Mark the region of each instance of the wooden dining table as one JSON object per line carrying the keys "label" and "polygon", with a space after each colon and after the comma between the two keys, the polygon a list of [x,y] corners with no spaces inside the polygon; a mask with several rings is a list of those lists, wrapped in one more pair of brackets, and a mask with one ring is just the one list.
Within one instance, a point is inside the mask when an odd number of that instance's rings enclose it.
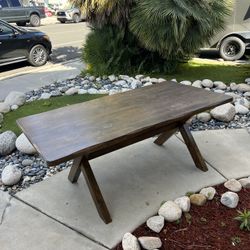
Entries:
{"label": "wooden dining table", "polygon": [[[160,146],[164,144],[176,131],[180,132],[197,168],[203,171],[207,171],[207,166],[193,137],[186,122],[194,115],[218,106],[232,101],[232,97],[197,88],[190,86],[186,86],[173,82],[168,81],[114,95],[106,96],[86,102],[72,105],[42,113],[25,117],[17,120],[17,123],[37,151],[50,167],[74,159],[72,164],[68,178],[72,183],[76,183],[81,173],[83,174],[96,207],[99,214],[105,223],[110,223],[112,220],[108,209],[91,167],[89,161],[93,159],[154,136],[157,136],[155,143]],[[109,171],[108,166],[105,171]]]}

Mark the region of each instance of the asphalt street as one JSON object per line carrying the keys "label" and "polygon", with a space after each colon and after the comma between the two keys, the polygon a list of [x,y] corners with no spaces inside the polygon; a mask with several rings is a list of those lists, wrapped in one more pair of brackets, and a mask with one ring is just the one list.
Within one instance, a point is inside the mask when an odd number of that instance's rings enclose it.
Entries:
{"label": "asphalt street", "polygon": [[[50,38],[52,42],[53,50],[50,61],[44,67],[46,67],[51,64],[51,66],[55,65],[55,64],[64,62],[81,57],[81,48],[86,39],[87,35],[90,30],[86,22],[81,22],[76,24],[74,23],[68,23],[62,24],[58,22],[54,23],[46,23],[35,29],[45,32]],[[6,66],[0,67],[0,79],[2,79],[17,76],[15,75],[25,74],[28,72],[32,72],[35,68],[30,66],[27,62],[21,62],[23,63],[14,64]],[[26,28],[34,29],[30,27]]]}

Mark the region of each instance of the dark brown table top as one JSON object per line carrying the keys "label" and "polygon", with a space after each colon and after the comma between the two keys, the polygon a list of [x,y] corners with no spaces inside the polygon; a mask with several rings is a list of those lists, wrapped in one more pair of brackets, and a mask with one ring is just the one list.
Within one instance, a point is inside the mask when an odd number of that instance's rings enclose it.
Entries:
{"label": "dark brown table top", "polygon": [[223,94],[219,94],[189,86],[185,86],[171,82],[162,83],[138,89],[114,95],[104,97],[83,103],[72,105],[47,112],[19,119],[17,123],[34,146],[44,159],[51,165],[75,158],[92,150],[101,145],[117,139],[127,138],[139,135],[146,129],[154,129],[187,119],[195,114],[225,103],[232,101],[232,97]]}

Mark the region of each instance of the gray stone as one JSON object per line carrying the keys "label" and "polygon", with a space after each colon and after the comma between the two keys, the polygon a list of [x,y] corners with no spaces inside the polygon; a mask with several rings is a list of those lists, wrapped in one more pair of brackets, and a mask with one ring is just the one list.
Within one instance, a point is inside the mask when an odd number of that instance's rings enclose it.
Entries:
{"label": "gray stone", "polygon": [[93,82],[94,81],[96,80],[96,77],[94,76],[89,76],[88,79]]}
{"label": "gray stone", "polygon": [[116,79],[115,75],[111,75],[109,76],[108,77],[111,82],[114,82]]}
{"label": "gray stone", "polygon": [[16,148],[21,152],[27,154],[35,154],[37,151],[36,150],[24,134],[23,133],[17,138],[16,143]]}
{"label": "gray stone", "polygon": [[235,83],[230,83],[230,88],[232,91],[236,91],[238,89],[238,85]]}
{"label": "gray stone", "polygon": [[236,114],[240,114],[244,115],[248,113],[249,111],[249,109],[242,105],[238,103],[236,103],[235,106]]}
{"label": "gray stone", "polygon": [[10,110],[10,106],[7,104],[3,102],[0,102],[0,113],[8,113]]}
{"label": "gray stone", "polygon": [[214,187],[209,187],[201,189],[200,194],[201,194],[205,195],[208,200],[212,200],[214,197],[216,193],[216,191]]}
{"label": "gray stone", "polygon": [[190,207],[191,205],[189,197],[185,196],[175,199],[175,201],[174,202],[180,207],[183,212],[188,212],[190,211]]}
{"label": "gray stone", "polygon": [[161,206],[158,212],[159,215],[163,216],[166,221],[171,222],[175,221],[180,219],[182,215],[182,211],[178,205],[175,202],[171,201],[167,201]]}
{"label": "gray stone", "polygon": [[214,89],[215,94],[216,93],[223,94],[226,92],[224,90],[218,89]]}
{"label": "gray stone", "polygon": [[83,95],[81,94],[85,94],[89,91],[82,89],[78,89],[78,94]]}
{"label": "gray stone", "polygon": [[230,122],[234,117],[236,113],[235,107],[232,104],[228,103],[227,104],[221,105],[213,109],[212,109],[210,113],[211,113],[212,117],[220,121],[226,122]]}
{"label": "gray stone", "polygon": [[164,217],[162,216],[154,216],[150,218],[149,218],[146,223],[149,228],[153,231],[157,233],[159,233],[162,229],[164,226]]}
{"label": "gray stone", "polygon": [[232,92],[226,92],[225,94],[229,96],[233,97],[233,101],[234,103],[237,99],[241,98],[241,96]]}
{"label": "gray stone", "polygon": [[180,84],[190,86],[192,85],[191,81],[188,81],[184,80],[186,81],[181,81]]}
{"label": "gray stone", "polygon": [[156,237],[142,236],[144,237],[139,237],[138,240],[143,248],[144,249],[148,250],[152,250],[160,248],[162,246],[162,242],[161,242],[160,238]]}
{"label": "gray stone", "polygon": [[137,75],[134,77],[138,80],[140,80],[144,78],[144,75]]}
{"label": "gray stone", "polygon": [[249,84],[250,82],[250,78],[246,78],[245,81],[245,82]]}
{"label": "gray stone", "polygon": [[153,84],[151,82],[147,82],[142,86],[149,86]]}
{"label": "gray stone", "polygon": [[250,90],[249,92],[245,92],[244,95],[246,97],[250,97]]}
{"label": "gray stone", "polygon": [[128,83],[124,80],[120,80],[113,83],[117,86],[122,86]]}
{"label": "gray stone", "polygon": [[98,90],[94,88],[90,88],[89,90],[88,88],[88,93],[91,94],[98,94]]}
{"label": "gray stone", "polygon": [[231,179],[227,181],[224,183],[224,186],[231,191],[236,192],[237,192],[241,191],[242,187],[240,182],[235,179]]}
{"label": "gray stone", "polygon": [[33,160],[29,159],[25,159],[22,161],[22,165],[25,166],[31,166],[33,164]]}
{"label": "gray stone", "polygon": [[236,103],[238,103],[244,106],[249,109],[250,109],[250,102],[245,98],[240,98],[239,101],[238,99]]}
{"label": "gray stone", "polygon": [[1,112],[0,114],[0,124],[3,122],[4,118],[3,114]]}
{"label": "gray stone", "polygon": [[213,81],[212,81],[209,79],[205,79],[201,81],[202,86],[206,88],[212,88],[213,86]]}
{"label": "gray stone", "polygon": [[10,154],[15,148],[15,142],[17,138],[15,134],[11,131],[7,131],[1,134],[0,135],[0,156],[2,155],[4,156]]}
{"label": "gray stone", "polygon": [[25,103],[26,99],[26,95],[24,93],[15,91],[11,91],[7,96],[8,97],[6,97],[4,102],[8,105],[10,106],[15,105],[21,106]]}
{"label": "gray stone", "polygon": [[124,234],[122,241],[122,246],[123,250],[139,250],[141,249],[138,241],[136,237],[130,233],[125,233],[127,234]]}
{"label": "gray stone", "polygon": [[137,80],[134,80],[131,84],[131,88],[134,89],[141,87],[142,85],[141,81]]}
{"label": "gray stone", "polygon": [[245,188],[250,188],[250,178],[243,178],[238,180],[244,189]]}
{"label": "gray stone", "polygon": [[215,87],[220,90],[226,90],[227,89],[227,85],[224,83],[220,81],[215,81],[214,84]]}
{"label": "gray stone", "polygon": [[197,118],[199,121],[206,122],[207,122],[211,120],[211,116],[210,113],[206,112],[201,112],[203,113],[199,113],[197,116]]}
{"label": "gray stone", "polygon": [[159,78],[158,81],[158,83],[166,82],[166,79],[163,78]]}
{"label": "gray stone", "polygon": [[51,99],[49,98],[53,95],[49,93],[42,93],[40,99],[42,100],[44,100]]}
{"label": "gray stone", "polygon": [[159,79],[155,78],[150,78],[150,82],[154,83],[152,84],[159,83]]}
{"label": "gray stone", "polygon": [[12,105],[11,108],[12,111],[16,110],[20,107],[17,105]]}
{"label": "gray stone", "polygon": [[250,92],[250,85],[243,83],[239,84],[237,86],[237,91],[242,92]]}
{"label": "gray stone", "polygon": [[198,88],[202,88],[201,80],[197,80],[193,82],[192,86]]}
{"label": "gray stone", "polygon": [[16,184],[17,183],[18,183],[22,176],[22,173],[20,169],[18,169],[17,165],[7,165],[3,170],[2,172],[1,179],[4,185],[11,186]]}
{"label": "gray stone", "polygon": [[237,193],[231,192],[229,191],[225,193],[221,196],[221,200],[220,200],[222,204],[230,208],[236,208],[238,204],[239,200],[239,197]]}
{"label": "gray stone", "polygon": [[69,89],[65,92],[65,94],[70,96],[71,95],[77,94],[78,93],[78,89],[74,87],[73,87]]}

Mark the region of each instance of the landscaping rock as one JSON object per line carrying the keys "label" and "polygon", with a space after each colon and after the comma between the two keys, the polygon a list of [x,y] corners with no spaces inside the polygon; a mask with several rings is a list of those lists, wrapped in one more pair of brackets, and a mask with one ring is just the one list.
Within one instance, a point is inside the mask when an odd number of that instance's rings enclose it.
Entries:
{"label": "landscaping rock", "polygon": [[239,197],[237,193],[231,192],[229,191],[225,193],[221,196],[221,200],[220,200],[222,204],[230,208],[236,208],[238,204],[239,200]]}
{"label": "landscaping rock", "polygon": [[211,120],[212,117],[211,117],[210,113],[204,112],[203,112],[199,114],[198,113],[197,118],[198,120],[205,123]]}
{"label": "landscaping rock", "polygon": [[220,121],[227,122],[228,122],[232,121],[236,113],[235,107],[232,104],[228,103],[227,104],[221,105],[213,109],[212,109],[210,113],[211,113],[212,117]]}
{"label": "landscaping rock", "polygon": [[5,103],[10,106],[15,105],[22,106],[26,101],[26,95],[23,93],[15,91],[11,91],[7,96],[5,99],[4,103]]}
{"label": "landscaping rock", "polygon": [[126,233],[123,237],[122,242],[122,246],[123,250],[139,250],[141,249],[138,241],[136,237],[130,233]]}
{"label": "landscaping rock", "polygon": [[175,221],[180,219],[182,214],[182,210],[180,208],[175,202],[171,201],[167,201],[161,206],[158,212],[159,215],[163,216],[166,221],[171,222]]}
{"label": "landscaping rock", "polygon": [[224,187],[225,187],[231,191],[236,192],[237,192],[241,191],[242,187],[240,182],[234,179],[232,179],[228,180],[228,181],[224,183]]}
{"label": "landscaping rock", "polygon": [[89,90],[88,88],[88,93],[91,94],[98,94],[98,90],[94,88],[90,88]]}
{"label": "landscaping rock", "polygon": [[206,88],[212,88],[213,86],[213,81],[212,81],[208,79],[205,79],[201,81],[201,85]]}
{"label": "landscaping rock", "polygon": [[1,112],[0,114],[0,124],[3,122],[4,118],[3,114]]}
{"label": "landscaping rock", "polygon": [[161,242],[160,238],[156,237],[152,237],[144,236],[143,237],[139,237],[138,240],[143,248],[144,249],[148,250],[152,250],[160,248],[162,246],[162,242]]}
{"label": "landscaping rock", "polygon": [[139,80],[142,80],[144,77],[144,75],[137,75],[136,74],[135,79]]}
{"label": "landscaping rock", "polygon": [[238,99],[236,103],[238,103],[244,106],[248,109],[250,109],[250,102],[245,98],[240,98],[239,101]]}
{"label": "landscaping rock", "polygon": [[242,105],[238,103],[236,103],[235,106],[236,114],[240,114],[244,115],[248,113],[249,111],[249,109]]}
{"label": "landscaping rock", "polygon": [[200,80],[197,80],[193,82],[192,86],[198,88],[202,88],[202,85]]}
{"label": "landscaping rock", "polygon": [[78,89],[78,94],[80,95],[85,94],[89,91],[82,89]]}
{"label": "landscaping rock", "polygon": [[180,207],[183,212],[189,212],[190,210],[190,206],[191,206],[189,197],[185,196],[175,199],[175,201],[174,202]]}
{"label": "landscaping rock", "polygon": [[107,77],[109,78],[108,79],[112,82],[114,82],[116,79],[115,75],[111,75]]}
{"label": "landscaping rock", "polygon": [[232,92],[226,92],[225,94],[230,96],[233,97],[233,102],[234,102],[241,97],[241,96]]}
{"label": "landscaping rock", "polygon": [[209,187],[201,189],[200,194],[201,194],[205,195],[208,200],[212,200],[214,197],[216,193],[216,191],[214,187]]}
{"label": "landscaping rock", "polygon": [[20,107],[17,105],[12,105],[11,108],[12,111],[16,110]]}
{"label": "landscaping rock", "polygon": [[230,88],[232,91],[236,91],[238,89],[238,85],[235,83],[230,83]]}
{"label": "landscaping rock", "polygon": [[8,113],[10,110],[10,106],[7,104],[3,102],[0,102],[0,113]]}
{"label": "landscaping rock", "polygon": [[205,195],[203,194],[193,194],[190,196],[190,200],[191,204],[193,204],[199,206],[203,206],[206,202],[207,199]]}
{"label": "landscaping rock", "polygon": [[250,178],[243,178],[238,180],[243,188],[250,188]]}
{"label": "landscaping rock", "polygon": [[16,148],[21,152],[27,154],[35,154],[37,151],[36,150],[24,134],[23,133],[17,138],[16,143]]}
{"label": "landscaping rock", "polygon": [[237,86],[237,91],[242,92],[250,92],[250,85],[243,83],[239,84]]}
{"label": "landscaping rock", "polygon": [[245,92],[244,95],[246,97],[250,97],[250,92]]}
{"label": "landscaping rock", "polygon": [[153,231],[157,233],[159,233],[162,229],[164,226],[164,217],[162,216],[154,216],[150,218],[149,218],[146,223],[149,228]]}
{"label": "landscaping rock", "polygon": [[74,87],[73,87],[69,89],[64,93],[69,96],[70,96],[78,93],[78,89]]}
{"label": "landscaping rock", "polygon": [[40,99],[43,100],[47,100],[51,98],[52,94],[48,93],[42,93]]}
{"label": "landscaping rock", "polygon": [[180,84],[190,86],[192,85],[191,81],[181,81]]}
{"label": "landscaping rock", "polygon": [[0,157],[1,155],[4,156],[10,154],[15,148],[15,142],[17,138],[14,132],[10,131],[3,132],[5,133],[0,134]]}
{"label": "landscaping rock", "polygon": [[133,89],[134,89],[138,88],[142,86],[142,83],[138,80],[134,80],[133,82],[132,80],[131,87]]}
{"label": "landscaping rock", "polygon": [[33,160],[29,159],[25,159],[22,161],[22,165],[25,166],[31,166],[33,164]]}
{"label": "landscaping rock", "polygon": [[214,84],[215,87],[220,90],[226,90],[227,89],[227,85],[220,81],[215,81]]}
{"label": "landscaping rock", "polygon": [[17,183],[18,183],[22,176],[22,174],[21,170],[16,167],[19,165],[7,165],[3,170],[2,172],[1,179],[4,185],[11,186],[16,184]]}

